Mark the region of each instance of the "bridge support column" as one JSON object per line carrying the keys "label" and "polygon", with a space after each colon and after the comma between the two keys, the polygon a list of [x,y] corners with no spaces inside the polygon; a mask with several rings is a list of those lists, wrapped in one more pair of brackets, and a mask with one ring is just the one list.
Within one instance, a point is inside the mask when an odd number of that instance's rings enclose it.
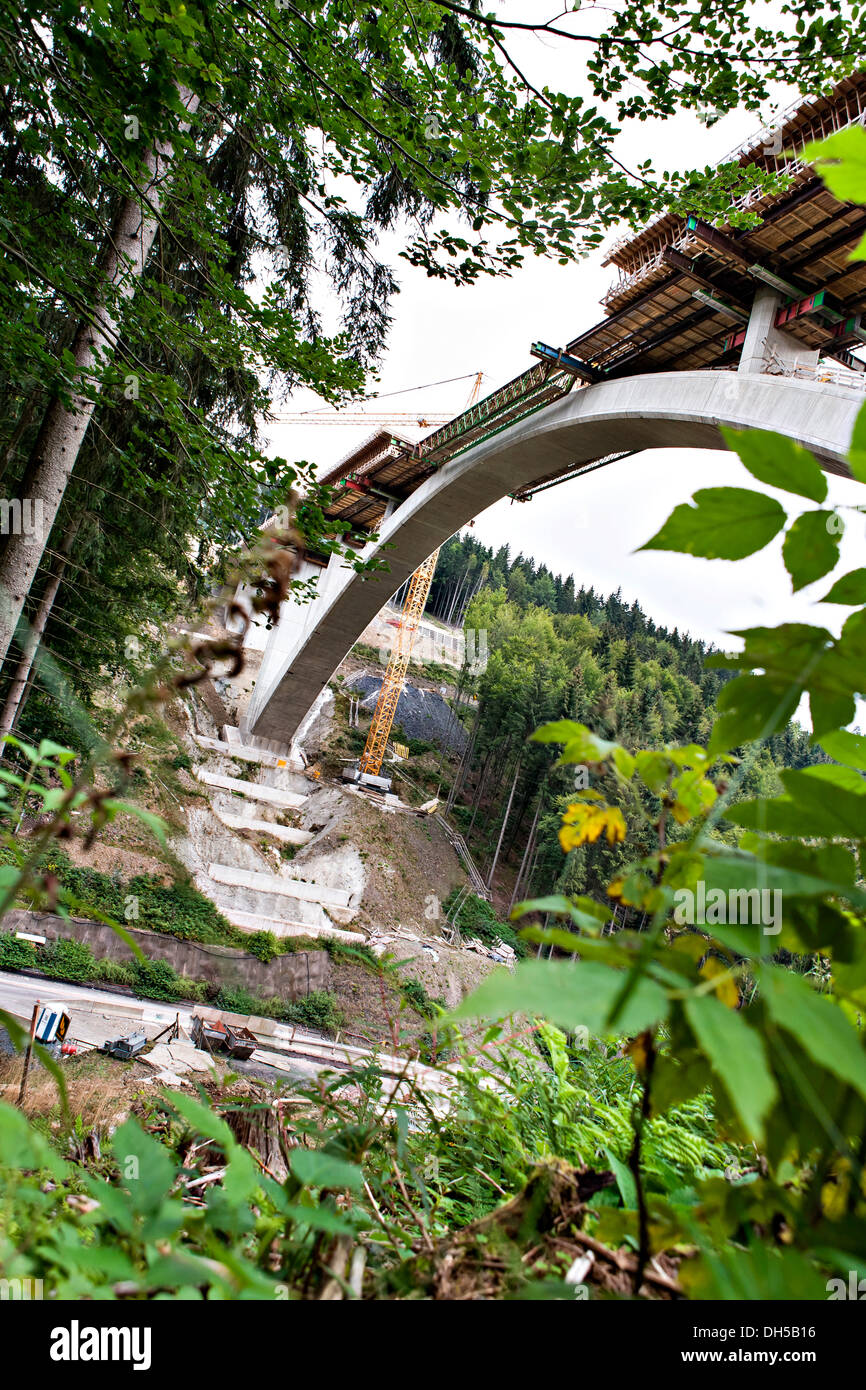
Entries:
{"label": "bridge support column", "polygon": [[303,559],[295,577],[302,580],[316,577],[316,598],[303,603],[291,597],[282,603],[278,625],[268,633],[256,682],[256,687],[245,715],[239,722],[242,733],[249,735],[257,714],[259,702],[258,690],[268,688],[278,671],[299,651],[310,631],[316,627],[321,610],[329,597],[341,567],[341,557],[333,554],[325,568]]}
{"label": "bridge support column", "polygon": [[800,343],[791,335],[775,327],[776,313],[782,302],[782,296],[768,285],[760,285],[756,290],[742,348],[738,371],[746,373],[770,372],[782,374],[798,365],[811,366],[817,363],[819,354]]}

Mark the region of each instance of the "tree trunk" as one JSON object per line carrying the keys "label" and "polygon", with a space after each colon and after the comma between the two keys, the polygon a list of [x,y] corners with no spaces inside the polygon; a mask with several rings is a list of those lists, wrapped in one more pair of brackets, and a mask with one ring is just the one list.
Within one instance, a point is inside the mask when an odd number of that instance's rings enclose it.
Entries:
{"label": "tree trunk", "polygon": [[450,625],[453,613],[457,600],[458,595],[461,591],[462,587],[462,579],[455,579],[455,583],[450,605],[448,609],[447,617],[445,619],[446,624]]}
{"label": "tree trunk", "polygon": [[12,678],[0,718],[0,738],[11,731],[20,711],[32,666],[65,571],[68,558],[79,526],[77,521],[67,533],[60,550],[60,557],[44,591],[32,624],[23,640],[21,658]]}
{"label": "tree trunk", "polygon": [[543,786],[540,791],[529,835],[509,906],[509,914],[513,908],[517,899],[521,881],[523,880],[524,872],[533,850],[535,838],[543,796]]}
{"label": "tree trunk", "polygon": [[457,770],[446,805],[446,815],[451,812],[456,800],[462,789],[470,768],[480,722],[480,710],[476,709],[476,713],[473,727],[469,742]]}
{"label": "tree trunk", "polygon": [[491,752],[488,751],[481,769],[472,804],[472,817],[465,837],[468,841],[474,826],[486,786],[487,777],[490,765]]}
{"label": "tree trunk", "polygon": [[522,759],[518,758],[517,766],[515,772],[502,823],[498,840],[487,882],[487,887],[491,889],[504,836],[519,775]]}
{"label": "tree trunk", "polygon": [[[102,271],[102,288],[94,305],[91,319],[79,325],[71,349],[78,378],[84,386],[89,379],[93,396],[73,395],[70,410],[57,398],[48,407],[34,450],[35,466],[26,489],[36,511],[38,534],[10,535],[0,566],[0,661],[4,661],[55,519],[101,391],[100,365],[113,352],[118,338],[118,309],[113,306],[114,298],[122,303],[132,297],[155,236],[168,169],[173,157],[173,145],[161,141],[146,155],[145,164],[149,175],[139,199],[126,198],[118,213]],[[180,88],[179,96],[190,118],[198,107],[199,96]],[[187,130],[190,122],[184,121],[180,129]]]}

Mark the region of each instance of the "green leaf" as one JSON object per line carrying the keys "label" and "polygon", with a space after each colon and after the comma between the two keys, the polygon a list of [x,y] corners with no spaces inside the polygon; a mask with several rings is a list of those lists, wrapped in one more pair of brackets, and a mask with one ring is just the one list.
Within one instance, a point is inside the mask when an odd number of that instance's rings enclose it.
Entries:
{"label": "green leaf", "polygon": [[31,1126],[27,1118],[21,1111],[0,1101],[0,1164],[8,1171],[38,1170],[45,1167],[58,1177],[67,1174],[67,1165],[56,1153],[44,1137]]}
{"label": "green leaf", "polygon": [[758,430],[739,431],[722,427],[721,432],[731,450],[737,454],[747,469],[754,477],[770,486],[785,490],[819,503],[824,501],[827,495],[827,479],[817,460],[809,451],[785,436],[768,431]]}
{"label": "green leaf", "polygon": [[721,1082],[733,1107],[750,1139],[758,1143],[763,1139],[764,1120],[779,1093],[769,1066],[762,1040],[756,1028],[750,1026],[741,1012],[728,1007],[714,996],[708,994],[685,999],[684,1011],[698,1043]]}
{"label": "green leaf", "polygon": [[40,762],[50,759],[55,759],[62,767],[77,756],[75,752],[47,738],[43,738],[40,742],[38,749],[38,757]]}
{"label": "green leaf", "polygon": [[858,606],[866,604],[866,568],[859,568],[841,576],[834,584],[821,601],[853,606]]}
{"label": "green leaf", "polygon": [[216,1141],[228,1152],[236,1146],[236,1140],[228,1124],[214,1110],[180,1091],[167,1091],[163,1093],[164,1099],[182,1116],[199,1135]]}
{"label": "green leaf", "polygon": [[660,530],[641,549],[673,550],[705,558],[741,559],[765,547],[781,530],[787,518],[784,509],[775,499],[747,489],[724,487],[698,490],[692,500],[697,505],[679,504]]}
{"label": "green leaf", "polygon": [[[498,1019],[516,1013],[541,1016],[567,1030],[584,1027],[595,1035],[607,1033],[607,1019],[625,980],[624,974],[597,961],[551,962],[536,960],[519,964],[514,971],[495,970],[450,1015],[451,1019],[480,1018]],[[639,980],[617,1020],[617,1032],[631,1034],[640,1032],[664,1018],[667,1011],[666,992],[653,981],[644,978]]]}
{"label": "green leaf", "polygon": [[725,815],[733,823],[747,828],[774,834],[828,838],[860,839],[866,826],[866,782],[853,769],[821,764],[802,770],[786,769],[780,774],[786,793],[783,797],[742,802],[728,808]]}
{"label": "green leaf", "polygon": [[175,1178],[176,1168],[166,1148],[142,1129],[138,1123],[130,1118],[116,1130],[112,1139],[112,1147],[116,1161],[120,1169],[120,1183],[128,1190],[132,1207],[139,1213],[153,1213],[159,1209]]}
{"label": "green leaf", "polygon": [[801,156],[805,163],[814,165],[828,188],[842,202],[866,203],[866,133],[861,126],[855,124],[832,134],[825,139],[808,145],[803,151]]}
{"label": "green leaf", "polygon": [[714,724],[709,744],[710,753],[717,754],[739,746],[751,740],[762,738],[785,727],[797,709],[801,692],[796,686],[792,689],[789,682],[781,683],[771,677],[747,674],[728,682],[720,691],[716,702],[719,713]]}
{"label": "green leaf", "polygon": [[517,904],[510,914],[511,920],[517,920],[531,912],[553,913],[562,916],[569,916],[577,926],[595,934],[610,920],[611,912],[591,899],[584,897],[572,899],[561,895],[552,895],[541,899],[529,900]]}
{"label": "green leaf", "polygon": [[820,746],[831,758],[850,767],[866,771],[866,736],[841,729],[823,735],[818,741]]}
{"label": "green leaf", "polygon": [[599,738],[586,726],[574,721],[560,720],[543,725],[530,736],[533,741],[545,743],[556,742],[566,745],[558,762],[563,764],[604,761],[612,751],[619,747],[615,743]]}
{"label": "green leaf", "polygon": [[327,1207],[317,1206],[289,1205],[283,1213],[297,1223],[307,1225],[312,1229],[336,1235],[357,1235],[357,1227],[349,1222],[346,1218]]}
{"label": "green leaf", "polygon": [[866,1056],[861,1039],[840,1008],[826,996],[817,994],[801,976],[779,967],[763,966],[758,969],[759,983],[768,1012],[777,1025],[794,1036],[802,1049],[816,1062],[853,1087],[862,1097],[866,1098]]}
{"label": "green leaf", "polygon": [[[848,724],[855,717],[855,695],[866,682],[866,614],[857,611],[848,618],[837,642],[826,629],[803,624],[783,624],[776,628],[754,628],[734,633],[745,640],[743,652],[712,654],[705,663],[710,666],[763,672],[752,677],[748,686],[740,688],[739,680],[723,687],[717,702],[720,709],[736,708],[736,716],[714,732],[709,751],[716,752],[731,746],[729,727],[735,733],[758,726],[758,719],[752,715],[753,705],[760,704],[770,720],[763,730],[766,735],[783,726],[789,716],[778,722],[785,708],[796,707],[803,692],[808,690],[815,737]],[[780,704],[773,715],[773,696]]]}
{"label": "green leaf", "polygon": [[724,1300],[753,1303],[826,1300],[827,1294],[825,1276],[798,1250],[788,1248],[781,1250],[756,1242],[747,1250],[729,1247],[716,1252],[705,1246],[698,1261],[683,1263],[691,1266],[682,1277],[691,1298],[697,1300]]}
{"label": "green leaf", "polygon": [[[731,853],[706,857],[704,864],[704,880],[707,891],[719,890],[725,893],[762,891],[778,892],[785,896],[817,897],[838,891],[840,885],[809,872],[772,862],[742,853]],[[862,898],[866,903],[866,894],[845,884],[853,899]]]}
{"label": "green leaf", "polygon": [[792,580],[792,585],[795,592],[829,573],[839,561],[839,535],[830,529],[830,524],[836,513],[827,511],[813,511],[804,513],[795,521],[786,534],[782,550],[784,562]]}
{"label": "green leaf", "polygon": [[614,1175],[623,1205],[627,1210],[635,1210],[638,1205],[637,1189],[634,1177],[630,1169],[612,1151],[609,1147],[605,1146],[603,1150],[611,1170]]}
{"label": "green leaf", "polygon": [[307,1186],[322,1188],[347,1188],[360,1191],[363,1186],[363,1174],[359,1167],[333,1155],[318,1150],[294,1149],[291,1155],[291,1168],[296,1177]]}
{"label": "green leaf", "polygon": [[849,466],[854,477],[861,482],[866,482],[866,404],[860,408],[856,418],[848,458]]}
{"label": "green leaf", "polygon": [[[839,844],[818,845],[805,843],[799,840],[768,840],[754,835],[742,837],[741,847],[769,863],[786,867],[811,876],[832,882],[841,889],[853,887],[857,877],[856,860],[848,848]],[[746,840],[753,842],[747,845]]]}

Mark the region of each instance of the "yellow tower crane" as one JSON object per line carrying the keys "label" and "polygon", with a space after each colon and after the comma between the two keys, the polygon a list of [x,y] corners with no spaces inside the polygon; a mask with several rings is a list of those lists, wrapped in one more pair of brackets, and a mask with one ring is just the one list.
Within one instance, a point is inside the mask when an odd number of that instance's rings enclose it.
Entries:
{"label": "yellow tower crane", "polygon": [[394,717],[434,574],[439,552],[438,548],[411,576],[395,640],[379,694],[359,767],[361,773],[378,777],[392,728]]}
{"label": "yellow tower crane", "polygon": [[[439,548],[412,574],[401,614],[399,627],[379,694],[359,766],[360,773],[375,776],[379,775],[404,681],[433,578],[439,553]],[[479,372],[475,378],[467,406],[472,406],[479,392],[483,375]]]}

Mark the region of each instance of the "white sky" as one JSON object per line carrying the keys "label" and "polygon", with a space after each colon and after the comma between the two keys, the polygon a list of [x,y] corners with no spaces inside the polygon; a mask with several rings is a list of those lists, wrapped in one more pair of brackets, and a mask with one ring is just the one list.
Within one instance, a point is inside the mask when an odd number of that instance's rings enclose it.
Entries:
{"label": "white sky", "polygon": [[[735,645],[725,634],[739,627],[793,620],[821,622],[835,631],[850,610],[813,606],[831,582],[825,579],[794,597],[780,559],[780,541],[751,559],[733,564],[654,552],[636,555],[636,549],[654,533],[677,503],[688,499],[696,488],[721,484],[761,487],[727,452],[678,449],[646,452],[549,491],[524,505],[503,500],[476,518],[474,536],[495,547],[505,543],[566,575],[605,594],[620,587],[627,602],[636,599],[655,620],[728,648]],[[534,258],[510,278],[484,279],[474,286],[456,288],[398,260],[399,236],[383,240],[384,255],[395,267],[402,290],[393,303],[394,322],[378,388],[381,394],[484,370],[484,395],[530,365],[529,344],[538,339],[559,347],[605,317],[598,301],[614,277],[601,266],[602,254],[566,267]],[[708,129],[693,114],[679,114],[667,123],[636,123],[622,134],[615,153],[631,166],[652,155],[657,169],[700,167],[718,161],[762,124],[753,113],[737,112]],[[321,473],[360,442],[371,428],[277,423],[271,427],[270,450],[289,458],[314,460]],[[532,80],[569,91],[584,90],[574,47],[526,36],[511,42],[512,52]],[[382,402],[378,409],[459,413],[473,384],[468,380]],[[855,516],[843,543],[844,568],[863,563],[864,520]],[[862,487],[831,477],[829,503],[863,502]],[[498,12],[547,17],[540,0],[517,0]],[[310,392],[299,394],[287,408],[301,412],[320,404]],[[787,105],[793,94],[780,92],[781,106]]]}

